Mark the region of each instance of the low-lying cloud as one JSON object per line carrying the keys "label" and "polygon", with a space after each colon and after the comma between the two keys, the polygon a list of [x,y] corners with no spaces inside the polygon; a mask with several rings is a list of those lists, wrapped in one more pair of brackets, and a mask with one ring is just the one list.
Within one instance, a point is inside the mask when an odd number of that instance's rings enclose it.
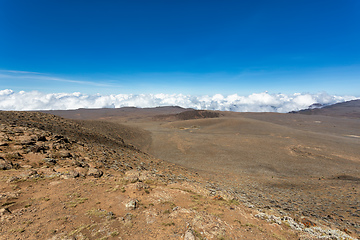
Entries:
{"label": "low-lying cloud", "polygon": [[305,93],[283,94],[271,94],[267,92],[256,93],[246,96],[240,96],[236,94],[226,96],[219,94],[211,96],[206,95],[200,96],[177,94],[123,94],[101,95],[102,94],[91,95],[83,94],[78,92],[72,93],[51,93],[47,94],[36,91],[26,92],[22,91],[16,92],[8,89],[0,90],[0,110],[63,110],[83,108],[110,108],[131,107],[146,108],[162,106],[178,106],[186,108],[243,112],[278,112],[282,113],[304,109],[316,103],[327,105],[350,100],[357,99],[355,96],[340,96],[330,95],[326,93],[311,94]]}

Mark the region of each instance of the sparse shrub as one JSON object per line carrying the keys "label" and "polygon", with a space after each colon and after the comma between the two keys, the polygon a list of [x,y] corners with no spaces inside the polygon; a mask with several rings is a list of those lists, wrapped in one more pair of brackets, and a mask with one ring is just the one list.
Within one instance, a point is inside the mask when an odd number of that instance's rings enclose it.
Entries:
{"label": "sparse shrub", "polygon": [[16,229],[11,229],[10,232],[15,233],[16,232],[21,233],[25,231],[25,228],[14,228]]}
{"label": "sparse shrub", "polygon": [[255,225],[250,223],[246,223],[245,226],[248,227],[255,227]]}
{"label": "sparse shrub", "polygon": [[240,204],[238,200],[234,199],[228,201],[229,204],[238,205]]}
{"label": "sparse shrub", "polygon": [[170,208],[172,208],[176,207],[176,204],[170,201],[163,201],[162,204],[169,204],[170,206]]}
{"label": "sparse shrub", "polygon": [[203,196],[199,194],[194,194],[196,195],[191,195],[192,198],[196,200],[198,200],[203,197]]}
{"label": "sparse shrub", "polygon": [[110,235],[113,237],[120,235],[119,234],[119,232],[117,231],[113,231]]}
{"label": "sparse shrub", "polygon": [[81,226],[71,232],[70,232],[69,236],[75,235],[76,234],[80,232],[85,229],[89,228],[91,226],[89,225],[81,225]]}
{"label": "sparse shrub", "polygon": [[86,214],[99,217],[103,217],[106,216],[107,212],[107,211],[100,209],[92,209],[86,212],[88,213]]}
{"label": "sparse shrub", "polygon": [[190,193],[195,194],[195,192],[191,190],[187,189],[180,189],[180,190]]}
{"label": "sparse shrub", "polygon": [[240,220],[236,219],[235,218],[234,222],[239,222],[237,223],[242,224]]}
{"label": "sparse shrub", "polygon": [[167,223],[162,223],[163,226],[173,226],[176,224],[174,222],[171,222]]}

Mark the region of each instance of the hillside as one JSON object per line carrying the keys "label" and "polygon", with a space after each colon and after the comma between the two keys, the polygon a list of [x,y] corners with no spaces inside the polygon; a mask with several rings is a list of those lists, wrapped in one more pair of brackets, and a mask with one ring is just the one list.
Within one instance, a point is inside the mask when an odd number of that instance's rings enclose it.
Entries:
{"label": "hillside", "polygon": [[135,119],[140,116],[142,118],[145,116],[153,116],[154,114],[158,115],[167,114],[175,114],[190,110],[185,108],[168,106],[167,107],[147,108],[124,107],[120,108],[113,108],[91,109],[64,110],[56,110],[40,111],[44,113],[49,113],[58,116],[71,119],[87,120],[96,119],[108,119],[113,117],[124,116],[128,117],[134,120]]}

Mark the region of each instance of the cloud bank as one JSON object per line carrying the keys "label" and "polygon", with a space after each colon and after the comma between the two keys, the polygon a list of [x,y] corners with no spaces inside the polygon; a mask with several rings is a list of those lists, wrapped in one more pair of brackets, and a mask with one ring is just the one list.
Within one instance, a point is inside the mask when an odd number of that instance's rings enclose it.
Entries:
{"label": "cloud bank", "polygon": [[330,95],[326,93],[310,94],[306,93],[282,94],[271,94],[267,92],[256,93],[246,96],[240,96],[236,94],[226,96],[219,94],[211,96],[206,95],[200,96],[177,94],[136,94],[88,95],[77,92],[73,93],[51,93],[47,94],[36,91],[26,92],[23,91],[15,92],[9,89],[0,90],[0,110],[65,110],[83,108],[109,108],[134,107],[145,108],[163,106],[178,106],[186,108],[190,108],[208,110],[215,110],[245,112],[277,112],[282,113],[304,109],[315,103],[326,105],[346,101],[357,99],[355,96],[340,96]]}

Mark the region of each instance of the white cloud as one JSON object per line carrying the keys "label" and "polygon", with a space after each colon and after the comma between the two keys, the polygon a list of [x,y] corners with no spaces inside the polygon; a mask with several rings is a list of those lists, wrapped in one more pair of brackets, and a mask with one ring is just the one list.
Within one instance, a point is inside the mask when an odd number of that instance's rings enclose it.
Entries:
{"label": "white cloud", "polygon": [[236,94],[226,96],[219,94],[211,96],[206,95],[200,96],[177,94],[124,94],[100,95],[102,94],[91,95],[83,94],[79,92],[69,93],[53,93],[47,94],[36,91],[26,92],[25,91],[15,92],[9,89],[0,90],[0,110],[62,110],[84,108],[108,108],[133,107],[144,108],[162,106],[178,106],[186,108],[229,111],[246,112],[286,112],[304,109],[315,103],[325,104],[330,104],[357,99],[353,96],[336,96],[325,93],[313,94],[302,94],[298,93],[290,94],[271,94],[267,92],[258,93],[254,93],[248,96],[240,96]]}
{"label": "white cloud", "polygon": [[0,70],[0,72],[5,72],[15,74],[40,74],[42,73],[36,72],[25,71],[11,70]]}
{"label": "white cloud", "polygon": [[13,80],[33,80],[48,81],[59,82],[72,83],[86,85],[90,85],[100,87],[115,87],[109,84],[87,81],[82,81],[63,78],[48,76],[47,74],[36,72],[21,71],[13,70],[0,70],[0,79],[8,80],[12,79]]}

